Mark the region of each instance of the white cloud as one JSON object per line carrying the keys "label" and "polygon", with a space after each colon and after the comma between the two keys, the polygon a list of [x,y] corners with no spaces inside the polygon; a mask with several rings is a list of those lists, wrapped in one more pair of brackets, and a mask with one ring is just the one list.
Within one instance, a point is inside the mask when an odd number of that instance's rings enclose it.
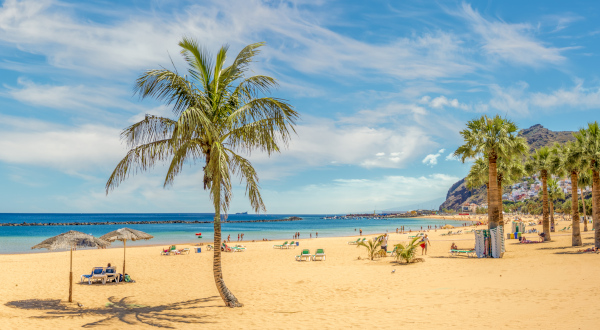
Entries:
{"label": "white cloud", "polygon": [[264,191],[264,198],[268,205],[272,205],[268,212],[296,212],[303,213],[305,205],[311,205],[314,213],[330,213],[363,212],[375,209],[383,209],[400,205],[407,205],[426,201],[445,196],[449,187],[460,178],[443,174],[434,174],[424,177],[388,176],[373,180],[361,179],[340,179],[317,185],[308,185],[297,189],[280,192]]}
{"label": "white cloud", "polygon": [[445,149],[441,149],[435,154],[428,154],[422,161],[423,164],[433,167],[435,165],[437,165],[437,160],[439,156],[445,152]]}
{"label": "white cloud", "polygon": [[457,157],[453,155],[455,154],[451,153],[449,154],[445,157],[446,162],[447,161],[459,161],[461,160]]}
{"label": "white cloud", "polygon": [[536,29],[528,23],[513,24],[498,20],[489,20],[480,15],[476,10],[473,10],[470,4],[463,3],[460,15],[466,19],[471,25],[473,29],[482,39],[484,52],[508,62],[536,67],[546,64],[558,64],[563,62],[567,59],[560,53],[566,49],[557,48],[545,45],[534,37],[533,33]]}
{"label": "white cloud", "polygon": [[16,164],[25,164],[37,166],[54,168],[69,174],[81,176],[85,172],[95,169],[105,169],[109,166],[114,166],[124,156],[126,151],[121,143],[119,138],[120,130],[101,125],[89,124],[73,127],[68,127],[35,120],[0,115],[0,161]]}
{"label": "white cloud", "polygon": [[[177,43],[183,35],[202,36],[202,43],[210,49],[217,49],[225,39],[231,43],[234,49],[268,36],[271,46],[263,51],[267,60],[263,67],[267,68],[271,59],[283,62],[301,72],[327,74],[335,76],[368,72],[403,79],[432,79],[440,77],[449,77],[473,72],[474,67],[463,55],[460,39],[450,33],[439,30],[392,40],[382,44],[369,43],[344,36],[326,27],[332,18],[303,10],[305,6],[320,6],[316,4],[290,6],[287,2],[267,3],[259,0],[245,1],[210,1],[168,11],[156,11],[151,13],[135,12],[123,13],[120,8],[115,8],[111,25],[80,19],[76,12],[86,10],[76,6],[68,8],[55,1],[25,1],[7,0],[0,9],[0,41],[18,46],[21,51],[47,56],[51,65],[105,76],[117,73],[126,80],[126,73],[169,64],[167,52],[173,55],[178,53]],[[175,61],[182,63],[178,56],[174,56]]]}

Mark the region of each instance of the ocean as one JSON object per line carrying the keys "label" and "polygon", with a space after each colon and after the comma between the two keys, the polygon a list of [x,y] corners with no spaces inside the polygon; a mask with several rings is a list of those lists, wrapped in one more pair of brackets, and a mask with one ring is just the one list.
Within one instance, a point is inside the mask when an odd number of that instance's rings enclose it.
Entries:
{"label": "ocean", "polygon": [[[244,241],[260,240],[264,238],[272,240],[279,239],[290,240],[295,232],[300,232],[300,239],[308,238],[318,232],[319,237],[333,237],[357,235],[360,228],[365,236],[388,231],[393,232],[402,225],[407,229],[418,230],[429,225],[438,227],[449,222],[441,219],[396,218],[390,219],[320,219],[332,215],[272,214],[232,214],[227,217],[229,221],[248,220],[261,220],[280,219],[296,216],[304,219],[298,221],[270,222],[222,223],[222,236],[225,240],[229,234],[232,241],[237,241],[237,233],[244,233]],[[17,253],[46,252],[43,250],[31,250],[31,247],[48,238],[70,230],[76,230],[99,237],[111,231],[124,227],[140,230],[153,235],[153,239],[145,241],[128,242],[128,246],[156,244],[163,245],[198,242],[209,243],[213,241],[213,223],[189,224],[169,224],[101,225],[30,226],[0,227],[0,254]],[[169,220],[200,221],[212,221],[214,214],[206,213],[114,214],[26,214],[0,213],[0,223],[61,223],[127,221],[165,221]],[[114,243],[113,247],[122,247],[122,243]],[[197,238],[195,233],[202,233],[202,238]],[[450,220],[451,225],[456,223]]]}

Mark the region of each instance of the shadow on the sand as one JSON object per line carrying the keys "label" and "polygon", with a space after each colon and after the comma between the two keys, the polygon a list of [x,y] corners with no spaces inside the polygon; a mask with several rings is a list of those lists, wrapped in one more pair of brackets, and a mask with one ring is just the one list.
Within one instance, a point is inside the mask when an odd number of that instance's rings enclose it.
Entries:
{"label": "shadow on the sand", "polygon": [[[63,303],[59,300],[47,300],[33,299],[8,302],[6,306],[19,309],[44,311],[46,315],[38,316],[32,318],[70,318],[96,315],[101,318],[100,320],[82,325],[82,327],[87,328],[98,326],[114,326],[114,322],[119,321],[129,325],[143,324],[160,328],[173,328],[174,323],[186,324],[211,323],[205,320],[206,316],[190,314],[192,310],[208,307],[199,305],[199,304],[214,301],[218,296],[211,297],[155,306],[148,306],[135,304],[128,296],[121,299],[113,297],[108,298],[109,302],[106,303],[105,307],[97,308],[89,308],[73,306]],[[183,313],[178,313],[175,311],[183,311]]]}
{"label": "shadow on the sand", "polygon": [[[538,249],[541,250],[562,250],[574,248],[578,248],[580,247],[566,246],[560,246],[558,247],[543,247]],[[593,245],[593,243],[585,243],[581,246],[584,246]]]}

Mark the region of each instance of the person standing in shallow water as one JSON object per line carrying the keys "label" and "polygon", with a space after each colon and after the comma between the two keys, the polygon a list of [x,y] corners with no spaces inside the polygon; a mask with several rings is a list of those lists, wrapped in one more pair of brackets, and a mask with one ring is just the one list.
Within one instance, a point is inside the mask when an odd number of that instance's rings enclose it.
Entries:
{"label": "person standing in shallow water", "polygon": [[318,232],[316,232],[316,238],[318,238]]}
{"label": "person standing in shallow water", "polygon": [[360,236],[362,236],[362,229],[359,229]]}

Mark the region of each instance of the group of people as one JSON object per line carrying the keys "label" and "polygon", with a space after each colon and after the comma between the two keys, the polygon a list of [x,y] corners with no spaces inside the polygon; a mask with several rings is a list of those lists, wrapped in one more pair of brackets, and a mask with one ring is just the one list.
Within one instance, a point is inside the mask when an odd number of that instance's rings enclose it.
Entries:
{"label": "group of people", "polygon": [[[237,241],[240,242],[238,241],[243,241],[244,237],[244,233],[238,233],[238,237]],[[231,242],[230,237],[232,235],[228,235],[227,237],[227,241],[228,243]]]}
{"label": "group of people", "polygon": [[[293,235],[293,239],[299,239],[300,237],[300,232],[297,232]],[[318,232],[315,232],[315,237],[318,238]],[[313,239],[312,238],[312,233],[309,233],[309,238]]]}

